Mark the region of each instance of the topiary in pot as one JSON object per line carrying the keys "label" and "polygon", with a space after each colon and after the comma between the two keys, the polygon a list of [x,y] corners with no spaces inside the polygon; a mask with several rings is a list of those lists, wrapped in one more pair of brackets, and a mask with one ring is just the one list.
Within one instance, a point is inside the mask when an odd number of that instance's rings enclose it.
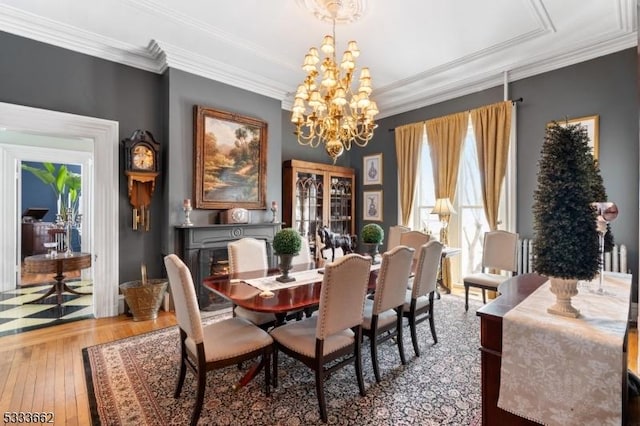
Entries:
{"label": "topiary in pot", "polygon": [[293,256],[298,255],[301,247],[301,236],[294,228],[285,228],[278,231],[274,237],[273,246],[275,254],[279,256],[280,260],[279,268],[282,273],[283,274],[275,279],[281,282],[290,282],[295,280],[295,278],[288,275],[291,268],[291,263]]}
{"label": "topiary in pot", "polygon": [[361,233],[363,242],[368,248],[368,253],[371,257],[374,264],[380,262],[377,258],[378,250],[378,246],[382,243],[384,236],[384,231],[381,226],[373,223],[369,223],[363,227]]}
{"label": "topiary in pot", "polygon": [[592,180],[593,157],[590,152],[586,129],[577,125],[568,125],[564,127],[555,123],[547,128],[539,163],[538,184],[534,194],[534,204],[533,209],[535,238],[533,248],[533,265],[536,272],[549,277],[551,282],[551,290],[556,296],[556,303],[546,310],[550,313],[576,318],[580,312],[571,305],[571,297],[577,295],[577,280],[590,280],[597,274],[599,263],[599,245],[596,227],[596,214],[591,205],[593,201]]}

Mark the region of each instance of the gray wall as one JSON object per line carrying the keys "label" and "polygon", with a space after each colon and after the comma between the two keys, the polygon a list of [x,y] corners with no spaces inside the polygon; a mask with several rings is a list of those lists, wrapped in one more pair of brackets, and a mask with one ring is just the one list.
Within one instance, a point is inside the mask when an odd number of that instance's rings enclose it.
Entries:
{"label": "gray wall", "polygon": [[[602,175],[609,199],[617,203],[620,213],[612,228],[616,242],[626,244],[629,250],[629,266],[637,283],[638,263],[638,146],[637,49],[629,49],[613,54],[511,83],[509,84],[511,99],[523,97],[525,102],[517,104],[517,231],[524,237],[533,237],[533,195],[537,182],[537,163],[542,146],[546,123],[566,117],[572,118],[597,114],[600,116],[600,162]],[[361,174],[363,156],[383,152],[384,196],[384,228],[397,223],[397,205],[396,201],[397,173],[394,136],[388,129],[398,126],[469,109],[503,100],[503,87],[498,87],[380,120],[379,128],[373,141],[365,148],[352,152],[351,165]],[[358,211],[362,211],[362,197],[358,197]],[[359,219],[358,230],[363,225]]]}
{"label": "gray wall", "polygon": [[[161,123],[161,77],[155,74],[5,33],[0,33],[0,101],[33,107],[111,120],[119,122],[119,137],[121,141],[137,129],[145,129],[153,133],[163,150],[166,145]],[[150,276],[159,276],[162,272],[157,248],[160,244],[160,232],[134,232],[131,227],[131,208],[128,200],[123,170],[123,157],[121,152],[120,161],[119,216],[120,228],[112,232],[120,241],[120,282],[139,278],[141,261],[147,263]],[[161,227],[162,192],[157,190],[152,201],[151,212],[151,228],[157,230]]]}
{"label": "gray wall", "polygon": [[[193,187],[194,105],[200,105],[255,118],[267,122],[268,129],[267,182],[266,202],[268,208],[274,199],[282,206],[281,190],[282,186],[281,160],[282,142],[281,116],[282,112],[280,101],[175,69],[169,69],[163,81],[164,89],[168,94],[166,102],[168,134],[168,146],[164,163],[166,167],[164,185],[165,197],[162,248],[163,253],[173,252],[174,242],[174,226],[182,223],[184,216],[182,209],[183,198],[194,198]],[[197,225],[216,223],[218,210],[193,210],[191,220]],[[251,210],[251,222],[271,221],[271,212],[267,210]]]}
{"label": "gray wall", "polygon": [[[162,76],[0,32],[0,101],[118,121],[122,140],[138,128],[150,130],[162,146],[162,173],[152,204],[152,229],[160,232],[134,232],[131,228],[131,210],[126,194],[122,156],[120,163],[120,230],[113,230],[120,240],[120,282],[138,278],[140,261],[147,263],[151,275],[159,275],[162,269],[161,255],[173,249],[173,227],[182,222],[182,198],[192,198],[193,106],[199,104],[258,118],[268,122],[267,199],[282,202],[281,164],[283,160],[294,158],[325,163],[332,163],[321,147],[314,149],[298,145],[289,121],[290,113],[282,110],[279,101],[180,71],[171,69]],[[628,244],[631,269],[637,277],[638,251],[638,146],[637,61],[635,48],[509,84],[512,98],[525,97],[518,109],[518,231],[524,236],[532,236],[532,214],[533,192],[536,185],[537,161],[542,144],[545,125],[549,120],[596,114],[600,114],[600,154],[602,174],[609,198],[617,203],[621,213],[613,228],[617,242]],[[397,181],[394,136],[388,129],[401,125],[473,108],[502,100],[502,87],[491,89],[379,120],[376,136],[367,148],[356,148],[340,157],[337,164],[356,168],[358,172],[357,191],[362,192],[361,170],[363,155],[383,152],[384,184],[363,189],[384,189],[384,227],[397,223],[396,189]],[[217,212],[203,210],[192,213],[197,224],[212,223]],[[267,220],[270,212],[252,210],[252,221]],[[357,199],[358,212],[362,212],[362,198]],[[357,230],[363,225],[359,213]]]}
{"label": "gray wall", "polygon": [[[282,120],[282,161],[293,159],[328,164],[333,164],[333,162],[324,149],[324,145],[313,148],[299,144],[294,133],[295,127],[291,122],[291,111],[282,110],[281,118]],[[335,164],[341,166],[350,167],[352,153],[357,149],[353,149],[343,153],[337,160]]]}

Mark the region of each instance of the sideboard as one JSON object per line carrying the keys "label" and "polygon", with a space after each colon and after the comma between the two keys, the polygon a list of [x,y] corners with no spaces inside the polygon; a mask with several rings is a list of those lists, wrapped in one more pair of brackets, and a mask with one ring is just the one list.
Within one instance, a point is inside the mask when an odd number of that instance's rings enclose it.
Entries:
{"label": "sideboard", "polygon": [[[549,279],[536,274],[524,274],[510,278],[499,287],[500,296],[491,302],[478,309],[476,314],[480,317],[481,349],[482,425],[506,425],[519,426],[540,424],[501,409],[498,405],[501,377],[503,338],[503,318],[507,313],[526,299],[531,295]],[[622,418],[626,423],[628,394],[627,385],[627,340],[625,336],[622,357],[622,381],[621,385],[622,401]]]}

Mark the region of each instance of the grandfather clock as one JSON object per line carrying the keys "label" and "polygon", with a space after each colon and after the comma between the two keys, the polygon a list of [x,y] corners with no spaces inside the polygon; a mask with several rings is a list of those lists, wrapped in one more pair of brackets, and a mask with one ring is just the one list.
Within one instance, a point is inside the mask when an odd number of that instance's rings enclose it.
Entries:
{"label": "grandfather clock", "polygon": [[159,152],[160,146],[151,133],[143,130],[136,130],[130,137],[123,140],[125,155],[125,174],[127,178],[128,196],[133,209],[132,224],[134,230],[141,230],[148,231],[150,226],[150,208],[151,200],[155,186],[156,179],[159,173]]}

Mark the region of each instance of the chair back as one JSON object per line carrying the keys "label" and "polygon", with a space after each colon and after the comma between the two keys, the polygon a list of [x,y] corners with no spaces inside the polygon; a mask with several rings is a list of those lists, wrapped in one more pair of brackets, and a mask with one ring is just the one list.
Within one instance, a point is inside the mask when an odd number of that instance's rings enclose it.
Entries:
{"label": "chair back", "polygon": [[301,245],[299,254],[292,258],[292,265],[310,264],[314,262],[310,251],[308,237],[303,236],[301,239]]}
{"label": "chair back", "polygon": [[406,246],[413,248],[415,250],[414,254],[414,258],[417,259],[420,255],[420,248],[430,240],[430,235],[419,231],[408,231],[400,234],[400,244]]}
{"label": "chair back", "polygon": [[382,259],[377,282],[372,314],[376,315],[388,310],[399,306],[403,304],[405,300],[405,296],[413,259],[414,249],[404,246],[398,246],[382,254]]}
{"label": "chair back", "polygon": [[268,269],[268,260],[265,241],[252,238],[243,238],[227,244],[228,252],[228,256],[230,273],[236,273]]}
{"label": "chair back", "polygon": [[518,235],[519,234],[501,230],[486,232],[484,235],[482,263],[483,268],[490,268],[513,272],[517,272],[517,257]]}
{"label": "chair back", "polygon": [[421,247],[415,276],[412,289],[412,298],[416,298],[424,296],[436,290],[438,271],[442,254],[443,244],[435,240],[427,243]]}
{"label": "chair back", "polygon": [[367,257],[356,254],[349,254],[334,262],[326,264],[320,296],[316,334],[316,338],[323,340],[334,333],[362,324],[363,318],[364,302],[370,274],[371,260]]}
{"label": "chair back", "polygon": [[388,231],[387,238],[387,243],[386,250],[388,251],[401,244],[400,240],[403,233],[411,231],[411,229],[407,227],[399,225],[394,226],[390,226]]}
{"label": "chair back", "polygon": [[164,261],[168,276],[175,309],[176,316],[179,327],[197,344],[203,341],[203,332],[197,298],[190,270],[178,256],[174,254],[165,256]]}

